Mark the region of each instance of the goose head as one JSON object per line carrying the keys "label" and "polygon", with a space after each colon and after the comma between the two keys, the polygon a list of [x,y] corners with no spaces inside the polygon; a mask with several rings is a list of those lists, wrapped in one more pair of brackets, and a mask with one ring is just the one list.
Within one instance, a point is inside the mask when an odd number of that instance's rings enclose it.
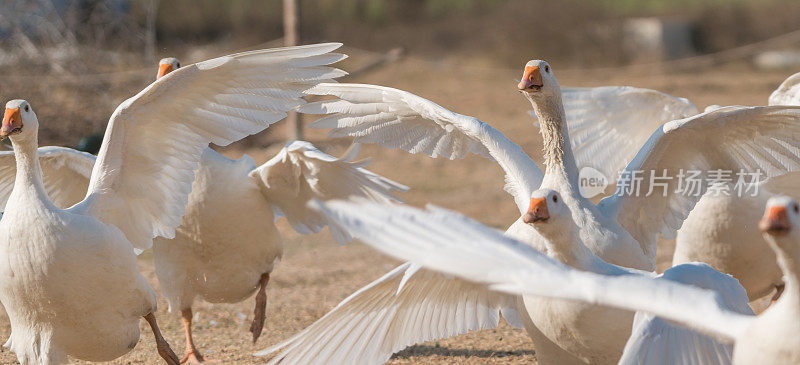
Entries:
{"label": "goose head", "polygon": [[532,102],[540,101],[547,98],[551,98],[556,95],[560,95],[561,91],[560,86],[551,67],[546,61],[540,60],[532,60],[526,63],[521,81],[518,84],[518,90],[522,93]]}
{"label": "goose head", "polygon": [[0,127],[0,139],[10,138],[12,142],[35,138],[38,127],[38,120],[33,110],[27,101],[19,99],[8,101],[5,107],[2,123]]}
{"label": "goose head", "polygon": [[789,296],[797,297],[800,286],[800,232],[798,232],[797,225],[800,221],[800,206],[796,200],[786,196],[778,195],[770,198],[767,202],[764,215],[759,222],[759,226],[764,238],[775,252],[778,264],[783,272],[786,288],[776,303],[780,303],[782,298]]}
{"label": "goose head", "polygon": [[178,59],[169,57],[171,58],[164,58],[159,61],[159,66],[157,74],[157,79],[158,79],[181,67]]}
{"label": "goose head", "polygon": [[533,227],[545,240],[545,246],[550,257],[568,265],[581,268],[594,259],[594,255],[587,248],[580,237],[579,228],[572,217],[570,209],[564,202],[560,193],[551,189],[540,189],[531,193],[531,201],[529,209],[522,217],[523,222]]}
{"label": "goose head", "polygon": [[532,226],[543,233],[553,230],[562,229],[567,222],[572,218],[569,210],[564,203],[562,198],[559,193],[551,189],[540,189],[532,192],[529,209],[522,217],[523,222]]}
{"label": "goose head", "polygon": [[782,251],[794,251],[795,246],[798,246],[797,242],[800,242],[800,232],[793,228],[797,224],[800,219],[800,206],[797,201],[787,196],[779,195],[769,199],[767,203],[764,215],[759,222],[759,227],[767,241],[771,243],[775,249]]}

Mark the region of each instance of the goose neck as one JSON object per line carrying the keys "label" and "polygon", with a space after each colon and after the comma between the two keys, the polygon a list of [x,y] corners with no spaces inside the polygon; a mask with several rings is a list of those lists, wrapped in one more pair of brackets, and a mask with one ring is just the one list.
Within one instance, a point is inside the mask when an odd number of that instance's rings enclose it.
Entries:
{"label": "goose neck", "polygon": [[540,231],[546,239],[545,245],[549,256],[569,266],[581,269],[589,267],[593,261],[594,256],[581,239],[579,234],[573,229],[560,229],[556,227],[548,228],[545,232]]}
{"label": "goose neck", "polygon": [[14,184],[10,199],[24,195],[33,195],[37,196],[41,199],[49,202],[42,181],[42,173],[39,161],[38,152],[38,148],[35,136],[29,138],[18,140],[12,140],[12,144],[16,163],[16,172]]}
{"label": "goose neck", "polygon": [[560,95],[533,103],[534,109],[540,122],[540,132],[542,136],[543,144],[543,152],[546,170],[546,175],[561,175],[569,181],[578,181],[577,168],[571,148],[565,114]]}
{"label": "goose neck", "polygon": [[792,244],[787,252],[785,248],[777,249],[776,254],[778,263],[784,275],[785,287],[783,295],[793,298],[800,301],[800,246]]}

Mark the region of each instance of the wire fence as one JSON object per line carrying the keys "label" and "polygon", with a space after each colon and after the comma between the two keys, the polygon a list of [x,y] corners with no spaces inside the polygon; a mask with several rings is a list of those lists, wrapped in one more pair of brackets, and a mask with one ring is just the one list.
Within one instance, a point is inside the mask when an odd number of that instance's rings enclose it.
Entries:
{"label": "wire fence", "polygon": [[[785,34],[761,41],[717,52],[677,59],[657,62],[640,63],[610,67],[586,68],[572,68],[560,69],[560,72],[587,71],[612,72],[617,73],[625,72],[636,73],[671,72],[692,69],[696,70],[730,62],[746,59],[766,50],[800,44],[800,29]],[[106,72],[73,74],[54,73],[42,74],[16,74],[12,73],[0,74],[0,78],[7,80],[33,79],[54,83],[83,84],[90,84],[102,81],[119,81],[132,78],[151,77],[154,73],[155,65],[114,70]],[[510,72],[519,72],[519,68],[484,66],[469,64],[462,64],[410,54],[406,54],[402,57],[435,68],[471,69],[476,70]],[[381,59],[387,56],[387,52],[380,52],[344,45],[342,52],[368,59]],[[281,46],[284,38],[279,38],[247,47],[228,51],[224,54],[236,53],[249,50]]]}

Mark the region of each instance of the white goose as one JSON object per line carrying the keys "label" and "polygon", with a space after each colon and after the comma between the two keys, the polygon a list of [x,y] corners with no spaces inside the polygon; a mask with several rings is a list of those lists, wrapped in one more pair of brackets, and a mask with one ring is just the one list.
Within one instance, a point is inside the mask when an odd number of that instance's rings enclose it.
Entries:
{"label": "white goose", "polygon": [[[307,142],[296,141],[288,143],[273,159],[258,167],[251,157],[246,155],[237,160],[232,160],[207,147],[203,153],[182,222],[173,239],[159,238],[154,242],[154,261],[162,292],[170,304],[170,311],[180,310],[187,342],[184,362],[199,363],[205,360],[194,344],[191,330],[193,300],[198,296],[211,303],[237,303],[249,297],[257,290],[253,322],[250,328],[254,343],[262,332],[266,311],[266,287],[275,263],[283,253],[283,242],[274,223],[280,216],[285,216],[296,231],[302,234],[319,233],[327,224],[327,217],[305,207],[310,199],[346,199],[350,197],[360,197],[382,202],[394,200],[391,190],[405,191],[406,187],[364,169],[366,163],[353,161],[358,151],[356,144],[340,160],[322,152]],[[180,68],[177,58],[167,58],[160,62],[158,78]],[[343,59],[344,55],[330,53],[316,65],[333,63]],[[330,231],[341,244],[351,239],[346,233],[334,228]]]}
{"label": "white goose", "polygon": [[[59,200],[73,193],[74,186],[60,183],[85,172],[85,165],[73,162],[77,158],[92,159],[73,152],[62,153],[58,163],[40,163],[37,148],[38,120],[30,105],[24,99],[7,102],[0,137],[10,139],[14,149],[13,158],[7,154],[1,160],[5,169],[15,166],[15,178],[0,224],[0,257],[7,258],[0,263],[0,299],[10,318],[12,331],[8,344],[23,364],[56,364],[65,362],[68,356],[91,361],[108,361],[125,354],[136,345],[139,338],[138,319],[143,316],[152,327],[161,357],[173,365],[179,361],[159,332],[153,312],[156,308],[156,294],[138,271],[134,247],[145,250],[156,236],[172,237],[184,212],[196,168],[203,150],[211,142],[224,145],[262,130],[285,116],[287,110],[302,102],[300,91],[339,72],[333,69],[310,66],[341,44],[316,45],[247,52],[213,59],[189,66],[158,80],[119,106],[111,118],[83,200],[68,209],[58,208],[49,197],[48,190]],[[42,166],[49,167],[44,180]]]}
{"label": "white goose", "polygon": [[[411,261],[426,268],[457,276],[475,283],[485,284],[491,289],[517,294],[534,295],[588,304],[650,313],[714,337],[722,342],[735,344],[731,360],[736,364],[792,364],[800,362],[800,254],[800,210],[796,201],[782,196],[770,199],[760,225],[787,278],[786,292],[775,304],[758,317],[747,311],[747,298],[742,287],[702,264],[687,264],[670,269],[675,275],[664,274],[664,280],[654,279],[651,275],[611,265],[589,258],[597,268],[591,271],[576,270],[533,249],[529,245],[460,215],[436,208],[426,211],[400,206],[395,207],[341,202],[317,203],[317,207],[332,216],[355,236],[381,251],[397,258]],[[704,339],[704,343],[687,343],[680,347],[660,347],[659,363],[680,363],[686,359],[706,363],[725,362],[728,352],[716,353],[721,357],[707,358],[710,338],[697,333],[695,339]],[[554,243],[563,235],[577,235],[578,226],[573,221],[544,229],[536,227]],[[656,349],[648,343],[632,338],[628,348],[624,359],[644,359]],[[714,291],[680,283],[688,280],[715,287]],[[676,283],[670,276],[683,277]],[[570,218],[570,214],[563,214],[558,218]],[[536,223],[543,227],[553,223]]]}
{"label": "white goose", "polygon": [[[312,126],[332,129],[331,136],[354,136],[358,142],[372,142],[417,153],[454,158],[473,152],[494,158],[506,173],[507,189],[514,197],[521,214],[526,211],[531,192],[541,187],[560,190],[580,229],[580,234],[593,254],[612,264],[653,271],[657,236],[675,231],[698,198],[674,193],[674,185],[666,186],[667,195],[633,196],[624,194],[607,198],[597,206],[579,195],[577,169],[570,147],[558,83],[549,65],[543,61],[532,61],[527,64],[523,82],[519,86],[532,103],[541,121],[547,171],[544,176],[523,150],[489,125],[474,118],[453,113],[431,102],[409,93],[380,86],[348,84],[320,84],[309,90],[312,94],[333,95],[342,99],[307,104],[300,109],[309,113],[335,113],[316,122]],[[300,363],[309,359],[328,359],[338,346],[361,343],[370,332],[355,330],[349,325],[372,313],[380,313],[381,325],[375,324],[383,339],[359,350],[371,362],[385,361],[393,350],[440,335],[450,335],[495,325],[499,310],[514,314],[515,310],[524,311],[518,299],[491,294],[480,294],[478,305],[484,308],[481,317],[493,320],[478,321],[448,311],[465,303],[459,299],[475,297],[474,292],[460,292],[474,287],[434,274],[419,275],[416,269],[407,271],[396,290],[401,297],[406,284],[417,277],[419,289],[438,279],[437,285],[453,289],[435,292],[411,291],[408,296],[388,303],[378,301],[402,269],[371,284],[343,302],[322,319],[290,340],[258,354],[270,354],[282,349],[276,360]],[[668,123],[654,133],[627,169],[653,171],[687,169],[697,170],[750,168],[761,165],[769,177],[800,166],[794,159],[782,159],[776,164],[769,164],[776,155],[797,156],[796,146],[800,140],[780,137],[787,131],[800,131],[800,107],[729,107]],[[558,334],[571,329],[568,323],[532,323],[523,314],[522,319],[537,348],[537,359],[543,363],[582,362],[597,354],[608,354],[607,344],[567,343]],[[432,312],[452,325],[444,332],[427,323],[397,327],[390,324],[405,321],[403,314],[419,307]],[[505,232],[545,252],[544,239],[519,219]],[[613,344],[620,356],[624,340]],[[756,138],[760,144],[746,143]]]}
{"label": "white goose", "polygon": [[[196,296],[213,303],[236,303],[246,299],[257,291],[253,322],[250,328],[254,343],[261,334],[266,314],[266,287],[275,264],[282,256],[283,242],[275,224],[276,218],[284,215],[298,233],[305,234],[318,232],[328,224],[327,217],[307,208],[306,203],[311,199],[344,199],[352,197],[363,197],[382,202],[393,201],[392,190],[405,190],[406,187],[363,169],[364,164],[350,161],[355,155],[355,149],[340,160],[320,151],[308,142],[289,142],[272,160],[258,167],[247,154],[238,160],[231,160],[209,149],[204,152],[191,193],[186,213],[174,239],[158,238],[153,245],[156,272],[164,295],[170,304],[170,310],[179,310],[184,324],[187,344],[184,360],[192,363],[205,361],[192,340],[192,305]],[[349,235],[331,226],[331,232],[340,244],[349,241]]]}
{"label": "white goose", "polygon": [[[782,289],[782,275],[772,251],[763,249],[764,241],[755,225],[761,208],[774,191],[799,196],[800,175],[788,174],[770,180],[747,184],[743,197],[733,193],[737,177],[733,175],[731,181],[717,194],[705,194],[690,213],[677,233],[673,265],[690,262],[700,261],[737,278],[747,290],[751,301],[775,292],[775,299]],[[593,88],[565,88],[564,93],[565,114],[576,161],[580,168],[593,167],[612,179],[634,156],[651,131],[667,121],[697,114],[697,108],[687,99],[675,97],[652,90],[627,87],[610,86]],[[800,105],[800,74],[795,74],[784,81],[770,96],[768,105]],[[720,107],[712,105],[707,111]],[[745,176],[746,181],[754,178]]]}

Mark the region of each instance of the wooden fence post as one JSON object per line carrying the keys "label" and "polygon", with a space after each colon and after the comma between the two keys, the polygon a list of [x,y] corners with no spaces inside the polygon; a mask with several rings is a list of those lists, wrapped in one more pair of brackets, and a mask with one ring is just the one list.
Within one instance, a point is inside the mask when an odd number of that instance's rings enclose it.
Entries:
{"label": "wooden fence post", "polygon": [[[283,0],[283,15],[284,37],[284,44],[287,46],[295,46],[299,44],[299,0]],[[303,124],[299,114],[293,111],[288,113],[286,120],[287,122],[287,140],[298,140],[303,139]]]}

